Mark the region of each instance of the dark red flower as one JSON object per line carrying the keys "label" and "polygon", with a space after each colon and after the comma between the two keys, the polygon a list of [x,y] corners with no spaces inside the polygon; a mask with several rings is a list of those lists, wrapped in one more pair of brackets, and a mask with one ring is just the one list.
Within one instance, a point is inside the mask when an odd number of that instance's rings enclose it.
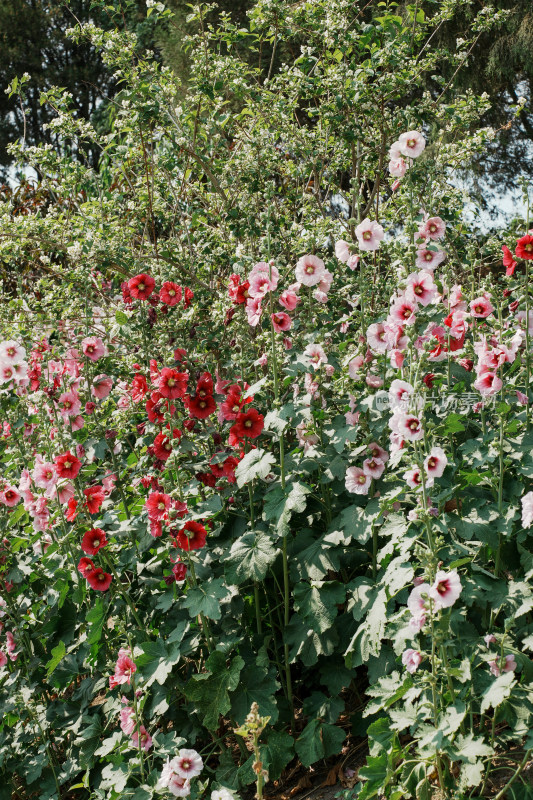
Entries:
{"label": "dark red flower", "polygon": [[133,297],[131,293],[127,282],[122,282],[121,286],[123,301],[125,305],[131,305],[133,302]]}
{"label": "dark red flower", "polygon": [[171,438],[168,433],[162,432],[155,437],[153,448],[154,454],[159,460],[166,461],[172,453],[172,440],[177,438],[178,442],[181,437],[181,433],[178,429],[174,429]]}
{"label": "dark red flower", "polygon": [[157,383],[159,391],[163,397],[172,399],[184,397],[187,387],[188,374],[171,368],[163,368],[159,376]]}
{"label": "dark red flower", "polygon": [[184,308],[188,308],[190,305],[194,297],[194,294],[190,288],[186,287],[184,290]]}
{"label": "dark red flower", "polygon": [[522,259],[529,260],[533,259],[533,236],[528,234],[519,239],[516,246],[515,253],[517,257]]}
{"label": "dark red flower", "polygon": [[511,277],[514,273],[515,269],[517,265],[517,262],[513,260],[513,256],[510,250],[507,246],[503,245],[502,247],[503,255],[503,264],[506,268],[506,275]]}
{"label": "dark red flower", "polygon": [[106,591],[109,587],[112,581],[112,575],[103,571],[99,566],[84,575],[92,589],[99,591]]}
{"label": "dark red flower", "polygon": [[195,428],[195,420],[193,419],[187,419],[183,421],[183,426],[187,431],[192,432]]}
{"label": "dark red flower", "polygon": [[162,492],[152,492],[148,497],[145,504],[148,512],[149,517],[155,520],[160,520],[165,516],[171,504],[171,500],[170,496]]}
{"label": "dark red flower", "polygon": [[187,352],[185,349],[181,348],[176,348],[174,352],[174,360],[178,362],[180,362],[184,360],[187,356]]}
{"label": "dark red flower", "polygon": [[145,397],[148,392],[148,386],[147,381],[145,376],[141,374],[136,374],[133,379],[131,386],[131,396],[134,403],[138,403]]}
{"label": "dark red flower", "polygon": [[104,488],[100,485],[95,486],[84,489],[83,492],[86,498],[86,505],[90,514],[97,514],[105,498]]}
{"label": "dark red flower", "polygon": [[178,560],[172,567],[172,572],[174,576],[176,582],[180,582],[184,580],[186,576],[187,570],[187,566],[182,562]]}
{"label": "dark red flower", "polygon": [[200,549],[205,546],[207,531],[203,525],[194,521],[188,521],[182,529],[177,534],[176,539],[178,546],[182,549],[188,551]]}
{"label": "dark red flower", "polygon": [[81,557],[77,567],[81,574],[85,577],[93,570],[96,568],[92,560],[86,557]]}
{"label": "dark red flower", "polygon": [[190,416],[194,418],[202,419],[206,418],[216,411],[216,403],[214,399],[210,394],[203,397],[196,395],[195,397],[187,396],[185,398],[185,404]]}
{"label": "dark red flower", "polygon": [[516,300],[511,303],[510,302],[509,309],[511,313],[513,313],[517,310],[519,303],[519,302],[520,301]]}
{"label": "dark red flower", "polygon": [[103,547],[108,544],[105,532],[99,528],[93,528],[85,533],[82,539],[81,548],[87,555],[94,555]]}
{"label": "dark red flower", "polygon": [[205,397],[213,394],[214,390],[214,386],[213,379],[209,372],[205,371],[200,377],[197,382],[196,391],[196,395],[200,397]]}
{"label": "dark red flower", "polygon": [[155,280],[150,276],[144,273],[133,277],[128,282],[128,287],[131,294],[135,299],[146,300],[153,292],[155,288]]}
{"label": "dark red flower", "polygon": [[264,428],[264,417],[256,409],[252,408],[246,412],[239,413],[235,422],[230,431],[239,439],[246,438],[254,439],[258,437]]}
{"label": "dark red flower", "polygon": [[425,385],[429,388],[433,388],[433,384],[435,376],[436,375],[432,373],[428,373],[423,377],[423,381]]}
{"label": "dark red flower", "polygon": [[204,472],[199,472],[195,474],[196,479],[204,485],[213,488],[216,486],[216,477],[212,473]]}
{"label": "dark red flower", "polygon": [[226,395],[226,398],[221,405],[221,410],[225,420],[235,420],[241,411],[244,404],[242,397],[241,388],[236,384],[231,386],[229,391]]}
{"label": "dark red flower", "polygon": [[60,478],[73,479],[77,477],[81,468],[81,461],[69,451],[61,456],[56,457],[55,464],[56,472]]}
{"label": "dark red flower", "polygon": [[161,302],[171,306],[177,305],[182,300],[182,290],[180,286],[172,282],[168,281],[162,285],[159,295]]}

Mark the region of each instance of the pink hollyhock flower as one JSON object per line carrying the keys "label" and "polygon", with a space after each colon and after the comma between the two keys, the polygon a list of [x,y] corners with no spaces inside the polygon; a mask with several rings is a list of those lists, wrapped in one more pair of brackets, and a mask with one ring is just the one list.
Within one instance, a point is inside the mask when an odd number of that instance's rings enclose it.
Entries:
{"label": "pink hollyhock flower", "polygon": [[436,608],[447,608],[452,606],[458,598],[462,590],[461,582],[458,574],[456,570],[447,573],[439,569],[436,575],[434,583],[429,592],[430,597],[434,600]]}
{"label": "pink hollyhock flower", "polygon": [[521,501],[522,509],[522,524],[523,528],[530,528],[533,522],[533,491],[530,491],[522,497]]}
{"label": "pink hollyhock flower", "polygon": [[373,458],[366,459],[363,463],[363,467],[362,467],[364,474],[370,477],[375,479],[379,479],[383,473],[385,469],[385,464],[380,458],[372,457]]}
{"label": "pink hollyhock flower", "polygon": [[389,359],[392,367],[399,369],[402,369],[405,359],[405,354],[398,350],[393,350],[389,352]]}
{"label": "pink hollyhock flower", "polygon": [[177,756],[172,761],[174,772],[182,777],[189,780],[199,775],[203,768],[203,761],[200,755],[193,749],[180,749]]}
{"label": "pink hollyhock flower", "polygon": [[249,278],[249,282],[248,293],[249,297],[262,299],[267,293],[276,289],[277,281],[270,279],[268,271],[257,271],[256,273],[252,272]]}
{"label": "pink hollyhock flower", "polygon": [[418,668],[423,658],[422,654],[418,651],[411,648],[408,648],[403,652],[402,657],[402,662],[405,667],[410,674],[413,674]]}
{"label": "pink hollyhock flower", "polygon": [[422,486],[422,478],[420,469],[417,467],[413,467],[405,472],[403,475],[404,480],[405,480],[409,487],[416,490]]}
{"label": "pink hollyhock flower", "polygon": [[0,668],[2,668],[8,663],[8,659],[4,651],[0,649]]}
{"label": "pink hollyhock flower", "polygon": [[397,178],[403,178],[408,168],[408,165],[404,158],[400,157],[389,160],[388,169],[391,176]]}
{"label": "pink hollyhock flower", "polygon": [[264,352],[257,360],[257,365],[262,366],[266,366],[268,363],[268,355]]}
{"label": "pink hollyhock flower", "polygon": [[247,317],[248,324],[252,327],[256,327],[260,320],[262,312],[261,297],[253,298],[249,297],[246,302],[245,309]]}
{"label": "pink hollyhock flower", "polygon": [[373,323],[368,327],[366,335],[369,347],[374,351],[381,353],[386,352],[387,348],[386,333],[384,323]]}
{"label": "pink hollyhock flower", "polygon": [[110,677],[109,683],[111,688],[114,688],[119,685],[130,684],[132,676],[136,672],[137,668],[135,663],[131,657],[131,651],[122,647],[119,651],[115,666],[114,675]]}
{"label": "pink hollyhock flower", "polygon": [[53,463],[44,461],[40,455],[37,455],[35,461],[35,467],[33,471],[33,478],[35,485],[42,489],[46,489],[51,485],[55,485],[58,479]]}
{"label": "pink hollyhock flower", "polygon": [[61,414],[63,418],[76,417],[79,413],[81,409],[81,401],[78,395],[73,390],[60,395],[57,402]]}
{"label": "pink hollyhock flower", "polygon": [[478,318],[486,318],[493,313],[494,309],[487,296],[483,296],[474,299],[470,303],[470,311],[473,317]]}
{"label": "pink hollyhock flower", "polygon": [[177,774],[175,770],[175,759],[172,759],[172,761],[168,761],[164,764],[160,778],[157,787],[161,789],[168,788],[172,795],[179,797],[185,797],[189,795],[191,790],[190,781]]}
{"label": "pink hollyhock flower", "polygon": [[491,674],[497,677],[503,672],[511,672],[515,670],[517,666],[517,664],[512,654],[508,654],[501,660],[495,660],[488,662],[490,669]]}
{"label": "pink hollyhock flower", "polygon": [[13,635],[10,631],[6,631],[6,647],[9,657],[12,661],[16,661],[19,655],[16,651],[16,643],[15,639]]}
{"label": "pink hollyhock flower", "polygon": [[421,623],[418,629],[419,631],[425,623],[426,615],[429,610],[429,603],[428,599],[431,588],[428,583],[423,582],[412,589],[407,602],[407,606],[412,616],[413,620],[419,621]]}
{"label": "pink hollyhock flower", "polygon": [[91,394],[98,399],[105,399],[110,394],[113,384],[113,379],[105,374],[99,374],[93,380],[93,384],[91,388]]}
{"label": "pink hollyhock flower", "polygon": [[446,224],[440,217],[433,217],[428,219],[419,227],[418,232],[419,238],[435,240],[441,239],[445,236]]}
{"label": "pink hollyhock flower", "polygon": [[358,240],[360,249],[364,251],[373,251],[378,249],[384,237],[384,231],[382,226],[375,221],[365,219],[354,229]]}
{"label": "pink hollyhock flower", "polygon": [[419,272],[410,274],[407,279],[407,285],[405,295],[406,299],[412,302],[417,302],[425,307],[431,303],[438,294],[438,290],[431,273],[423,270]]}
{"label": "pink hollyhock flower", "polygon": [[368,386],[372,388],[378,388],[382,387],[384,382],[382,378],[379,376],[370,373],[366,376],[365,381]]}
{"label": "pink hollyhock flower", "polygon": [[422,153],[425,148],[425,137],[419,132],[414,130],[402,133],[399,138],[397,144],[398,149],[405,157],[416,158]]}
{"label": "pink hollyhock flower", "polygon": [[[53,487],[50,487],[50,499],[56,499],[62,505],[66,505],[70,499],[74,497],[74,487],[71,482],[67,482],[62,484],[57,484]],[[46,493],[48,497],[48,489]]]}
{"label": "pink hollyhock flower", "polygon": [[400,412],[395,423],[395,429],[406,441],[417,441],[423,438],[424,432],[421,421],[419,418],[412,414],[405,414]]}
{"label": "pink hollyhock flower", "polygon": [[97,337],[88,337],[83,339],[81,343],[83,354],[92,361],[95,362],[106,355],[106,348],[101,338]]}
{"label": "pink hollyhock flower", "polygon": [[357,268],[358,265],[360,260],[360,256],[358,255],[351,255],[347,262],[347,266],[353,271]]}
{"label": "pink hollyhock flower", "polygon": [[8,485],[0,492],[0,502],[3,502],[4,505],[8,507],[15,507],[22,498],[21,496],[15,487]]}
{"label": "pink hollyhock flower", "polygon": [[0,342],[0,362],[6,365],[14,365],[23,362],[26,356],[26,350],[18,342],[11,340]]}
{"label": "pink hollyhock flower", "polygon": [[296,266],[295,273],[297,281],[303,285],[310,287],[315,286],[320,283],[326,273],[324,262],[319,258],[313,255],[305,255],[299,259]]}
{"label": "pink hollyhock flower", "polygon": [[442,263],[446,257],[446,251],[441,249],[437,250],[433,250],[429,249],[424,246],[418,248],[416,256],[416,265],[419,269],[426,270],[432,270]]}
{"label": "pink hollyhock flower", "polygon": [[399,379],[394,379],[391,383],[389,390],[389,403],[392,409],[403,406],[407,407],[410,399],[414,393],[414,387],[409,383]]}
{"label": "pink hollyhock flower", "polygon": [[351,467],[347,469],[345,479],[345,485],[348,492],[363,495],[367,495],[370,487],[371,480],[370,476],[365,473],[360,467]]}
{"label": "pink hollyhock flower", "polygon": [[304,451],[304,455],[311,448],[319,442],[319,438],[316,434],[312,434],[307,432],[306,423],[302,421],[302,422],[297,425],[295,430],[297,437],[299,445],[303,447]]}
{"label": "pink hollyhock flower", "polygon": [[140,739],[141,747],[146,753],[152,746],[153,742],[152,738],[148,733],[144,725],[141,725],[138,732],[136,729],[131,736],[133,745],[137,748],[139,747],[139,732],[140,734]]}
{"label": "pink hollyhock flower", "polygon": [[374,459],[380,459],[384,464],[389,460],[389,455],[385,449],[375,442],[372,442],[367,445],[367,447],[371,454]]}
{"label": "pink hollyhock flower", "polygon": [[441,478],[448,462],[445,452],[439,447],[433,447],[430,453],[424,461],[425,472],[432,478]]}
{"label": "pink hollyhock flower", "polygon": [[393,323],[400,325],[411,325],[415,323],[416,317],[417,305],[416,301],[408,299],[407,295],[396,297],[390,309],[389,318]]}
{"label": "pink hollyhock flower", "polygon": [[480,375],[473,384],[474,388],[479,391],[482,396],[491,396],[497,394],[501,389],[503,384],[500,378],[495,373],[487,371]]}
{"label": "pink hollyhock flower", "polygon": [[282,312],[272,313],[271,318],[274,330],[278,332],[288,331],[292,326],[292,321],[288,314]]}
{"label": "pink hollyhock flower", "polygon": [[364,356],[356,356],[349,362],[348,367],[348,373],[350,378],[355,379],[359,378],[359,372],[364,363]]}
{"label": "pink hollyhock flower", "polygon": [[279,299],[279,303],[288,311],[293,311],[296,307],[301,301],[301,299],[296,292],[298,291],[300,284],[293,284],[280,295]]}
{"label": "pink hollyhock flower", "polygon": [[492,634],[488,634],[483,637],[486,645],[488,647],[492,644],[496,643],[497,641],[496,637]]}
{"label": "pink hollyhock flower", "polygon": [[135,731],[135,726],[134,709],[127,706],[121,709],[119,714],[120,720],[120,726],[123,733],[127,735],[131,735]]}
{"label": "pink hollyhock flower", "polygon": [[346,241],[340,240],[335,243],[335,254],[338,260],[346,264],[351,255],[349,245]]}
{"label": "pink hollyhock flower", "polygon": [[310,344],[306,346],[303,355],[309,359],[314,370],[317,370],[323,363],[327,363],[327,357],[324,350],[320,345],[316,344]]}

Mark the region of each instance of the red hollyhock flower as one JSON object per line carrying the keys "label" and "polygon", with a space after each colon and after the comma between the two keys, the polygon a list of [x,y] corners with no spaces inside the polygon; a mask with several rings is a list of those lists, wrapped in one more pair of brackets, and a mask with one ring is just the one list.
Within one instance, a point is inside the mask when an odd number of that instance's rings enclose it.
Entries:
{"label": "red hollyhock flower", "polygon": [[204,485],[213,488],[216,486],[216,478],[213,474],[205,472],[199,472],[195,474],[196,479]]}
{"label": "red hollyhock flower", "polygon": [[194,297],[194,294],[190,288],[186,287],[184,291],[184,307],[185,309],[189,307]]}
{"label": "red hollyhock flower", "polygon": [[187,351],[185,349],[181,348],[176,348],[174,352],[174,360],[178,362],[180,362],[186,359],[187,355]]}
{"label": "red hollyhock flower", "polygon": [[172,568],[172,572],[176,582],[180,582],[184,580],[186,576],[187,572],[187,566],[182,562],[178,559]]}
{"label": "red hollyhock flower", "polygon": [[237,384],[233,384],[227,388],[225,401],[221,405],[221,410],[225,420],[235,420],[241,411],[244,405],[249,403],[253,400],[253,396],[243,400],[241,387]]}
{"label": "red hollyhock flower", "polygon": [[209,372],[204,372],[200,377],[197,382],[196,391],[196,395],[202,398],[213,394],[214,390],[214,386],[212,377]]}
{"label": "red hollyhock flower", "polygon": [[105,493],[103,488],[100,484],[83,490],[83,492],[86,498],[86,505],[90,514],[97,514],[105,498]]}
{"label": "red hollyhock flower", "polygon": [[166,461],[172,453],[172,440],[173,439],[178,439],[178,443],[182,432],[175,428],[172,433],[172,438],[171,439],[168,433],[160,432],[155,438],[153,446],[154,456],[162,461]]}
{"label": "red hollyhock flower", "polygon": [[252,408],[247,412],[238,414],[236,421],[230,430],[232,434],[240,439],[245,438],[256,439],[260,434],[264,427],[264,417],[256,409]]}
{"label": "red hollyhock flower", "polygon": [[134,403],[138,403],[145,397],[148,392],[148,386],[147,381],[145,376],[141,374],[136,374],[132,382],[131,387],[131,396]]}
{"label": "red hollyhock flower", "polygon": [[433,388],[433,383],[435,376],[436,375],[432,373],[428,373],[423,377],[423,381],[425,385],[429,388]]}
{"label": "red hollyhock flower", "polygon": [[515,269],[517,265],[517,262],[513,260],[512,254],[510,250],[507,246],[503,245],[502,247],[503,255],[503,264],[506,268],[506,275],[511,277],[514,273]]}
{"label": "red hollyhock flower", "polygon": [[94,555],[103,547],[108,544],[105,532],[99,528],[93,528],[85,533],[82,539],[81,548],[87,555]]}
{"label": "red hollyhock flower", "polygon": [[101,568],[97,567],[89,572],[85,576],[92,589],[99,591],[106,591],[109,587],[112,581],[112,575],[103,571]]}
{"label": "red hollyhock flower", "polygon": [[157,383],[159,391],[163,397],[172,399],[184,397],[187,387],[188,374],[171,368],[163,368],[159,376]]}
{"label": "red hollyhock flower", "polygon": [[55,464],[56,472],[60,478],[73,479],[77,477],[81,468],[81,461],[69,451],[61,456],[56,457]]}
{"label": "red hollyhock flower", "polygon": [[162,409],[162,402],[163,398],[160,392],[154,391],[150,396],[146,402],[146,410],[149,421],[154,422],[163,423],[165,418]]}
{"label": "red hollyhock flower", "polygon": [[131,294],[135,299],[146,300],[153,292],[155,288],[155,280],[150,276],[144,273],[133,277],[128,282],[128,287]]}
{"label": "red hollyhock flower", "polygon": [[194,521],[188,521],[182,529],[177,534],[176,539],[178,546],[182,549],[188,551],[200,549],[205,546],[207,531],[203,525]]}
{"label": "red hollyhock flower", "polygon": [[235,470],[239,462],[239,460],[233,456],[229,456],[221,463],[210,464],[210,467],[213,474],[217,479],[226,478],[229,483],[235,483]]}
{"label": "red hollyhock flower", "polygon": [[145,504],[149,517],[155,520],[160,520],[165,516],[171,504],[171,499],[169,495],[161,492],[151,492],[148,497]]}
{"label": "red hollyhock flower", "polygon": [[182,290],[180,286],[173,282],[167,281],[162,286],[159,295],[161,302],[171,306],[177,305],[182,300]]}
{"label": "red hollyhock flower", "polygon": [[68,502],[67,507],[67,511],[65,515],[67,521],[72,522],[76,519],[78,513],[77,510],[78,501],[73,497],[71,497]]}
{"label": "red hollyhock flower", "polygon": [[517,242],[515,253],[517,257],[522,259],[529,260],[533,259],[533,236],[528,234],[520,238]]}
{"label": "red hollyhock flower", "polygon": [[209,395],[202,397],[198,395],[194,397],[186,396],[184,402],[191,417],[200,419],[204,419],[206,418],[216,411],[216,403],[213,397]]}
{"label": "red hollyhock flower", "polygon": [[92,560],[86,557],[81,557],[77,567],[81,574],[85,577],[93,570],[96,568]]}

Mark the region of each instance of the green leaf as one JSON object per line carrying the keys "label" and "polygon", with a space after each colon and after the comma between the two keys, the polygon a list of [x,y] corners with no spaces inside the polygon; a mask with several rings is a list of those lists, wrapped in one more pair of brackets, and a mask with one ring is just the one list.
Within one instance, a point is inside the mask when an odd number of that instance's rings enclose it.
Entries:
{"label": "green leaf", "polygon": [[123,326],[128,324],[130,320],[128,316],[122,311],[118,309],[115,313],[115,319],[118,324],[118,325]]}
{"label": "green leaf", "polygon": [[275,670],[269,670],[253,664],[244,668],[241,673],[239,686],[232,699],[231,713],[238,726],[242,724],[250,711],[252,703],[257,702],[260,716],[270,716],[270,724],[275,724],[279,714],[275,698],[279,685],[275,678]]}
{"label": "green leaf", "polygon": [[263,580],[269,567],[274,561],[280,551],[273,544],[268,534],[262,531],[255,531],[243,535],[233,543],[229,556],[226,561],[226,576],[229,583],[238,585],[249,579],[256,581]]}
{"label": "green leaf", "polygon": [[367,661],[372,656],[378,656],[381,649],[381,642],[384,637],[387,617],[387,603],[385,589],[381,589],[376,595],[364,620],[354,635],[345,653],[347,666],[352,667],[359,666]]}
{"label": "green leaf", "polygon": [[235,472],[238,487],[241,488],[248,483],[257,477],[264,478],[270,473],[272,467],[275,462],[275,458],[273,454],[261,449],[255,449],[249,451],[239,463]]}
{"label": "green leaf", "polygon": [[302,582],[296,585],[294,589],[294,606],[303,619],[305,623],[317,633],[323,633],[329,629],[338,613],[337,605],[344,603],[346,591],[344,586],[336,582],[317,582],[309,584]]}
{"label": "green leaf", "polygon": [[[136,662],[142,673],[146,686],[151,686],[156,680],[160,685],[164,685],[173,667],[180,659],[180,647],[181,637],[169,646],[162,640],[142,642],[141,647],[144,653],[136,658]],[[184,632],[188,624],[182,621],[178,627]]]}
{"label": "green leaf", "polygon": [[305,511],[306,505],[306,495],[310,493],[311,489],[306,485],[300,482],[296,482],[284,490],[279,486],[267,493],[264,506],[264,518],[268,521],[273,521],[274,530],[280,536],[285,536],[289,531],[289,521],[293,513],[301,513]]}
{"label": "green leaf", "polygon": [[490,707],[496,709],[504,700],[508,698],[511,693],[512,688],[516,682],[516,680],[513,672],[508,672],[497,677],[487,689],[483,692],[480,710],[482,714]]}
{"label": "green leaf", "polygon": [[324,723],[317,719],[314,719],[305,727],[300,736],[296,741],[295,748],[300,760],[305,767],[308,767],[317,761],[321,759],[340,752],[341,748],[346,736],[343,730],[333,725]]}
{"label": "green leaf", "polygon": [[266,745],[261,745],[261,757],[268,771],[270,781],[277,780],[286,766],[290,763],[294,756],[294,740],[286,731],[273,731],[268,734]]}
{"label": "green leaf", "polygon": [[221,618],[221,602],[230,594],[229,590],[224,583],[223,577],[204,582],[200,585],[189,588],[186,595],[182,600],[183,606],[189,610],[189,614],[193,618],[201,614],[210,619],[217,620]]}
{"label": "green leaf", "polygon": [[378,500],[375,499],[370,501],[366,507],[362,507],[355,505],[351,505],[345,508],[338,517],[334,518],[329,531],[342,530],[345,534],[345,544],[349,543],[351,539],[355,539],[358,543],[365,544],[369,539],[372,532],[372,522],[378,517],[380,512]]}
{"label": "green leaf", "polygon": [[195,676],[185,685],[185,694],[190,701],[194,703],[202,719],[203,723],[208,729],[213,730],[218,726],[219,716],[227,713],[231,706],[229,693],[234,691],[238,686],[240,674],[244,666],[244,660],[239,656],[235,656],[228,665],[226,655],[218,651],[213,651],[206,662],[206,672]]}
{"label": "green leaf", "polygon": [[66,653],[66,647],[64,642],[60,641],[58,645],[51,650],[52,657],[46,665],[47,671],[47,677],[49,678],[52,673],[56,668],[64,657]]}

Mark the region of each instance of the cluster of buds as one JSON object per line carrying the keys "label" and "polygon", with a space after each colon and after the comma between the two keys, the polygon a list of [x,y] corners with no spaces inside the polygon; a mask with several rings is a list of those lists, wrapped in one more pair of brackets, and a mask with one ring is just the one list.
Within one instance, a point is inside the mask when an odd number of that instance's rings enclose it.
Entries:
{"label": "cluster of buds", "polygon": [[258,800],[262,800],[264,783],[268,781],[268,772],[263,767],[260,755],[259,746],[259,739],[263,731],[270,720],[270,717],[260,717],[258,704],[254,702],[251,707],[251,709],[244,722],[239,728],[235,729],[236,734],[243,737],[249,750],[253,750],[255,758],[254,757],[253,769],[257,777],[257,791],[256,796]]}

